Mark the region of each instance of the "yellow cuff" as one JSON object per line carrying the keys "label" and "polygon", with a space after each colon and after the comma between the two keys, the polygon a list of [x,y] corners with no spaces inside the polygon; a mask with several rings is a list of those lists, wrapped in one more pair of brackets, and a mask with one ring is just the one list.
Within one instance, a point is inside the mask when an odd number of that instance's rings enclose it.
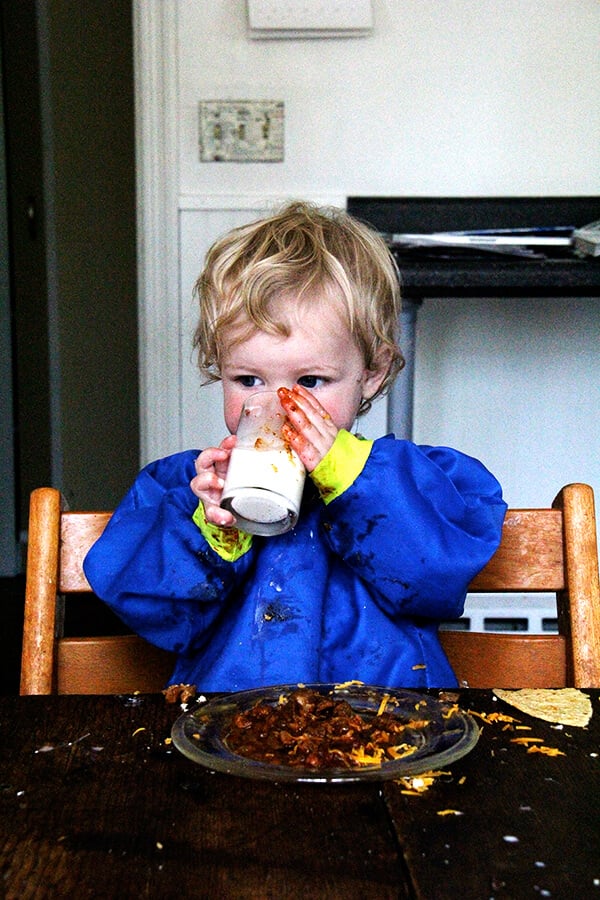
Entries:
{"label": "yellow cuff", "polygon": [[358,437],[343,429],[339,432],[330,450],[310,474],[325,504],[329,504],[352,485],[364,467],[371,451],[373,441]]}
{"label": "yellow cuff", "polygon": [[206,521],[203,504],[200,502],[192,517],[193,520],[198,527],[212,549],[225,561],[234,562],[246,553],[250,548],[252,541],[252,535],[243,532],[234,527],[224,528]]}

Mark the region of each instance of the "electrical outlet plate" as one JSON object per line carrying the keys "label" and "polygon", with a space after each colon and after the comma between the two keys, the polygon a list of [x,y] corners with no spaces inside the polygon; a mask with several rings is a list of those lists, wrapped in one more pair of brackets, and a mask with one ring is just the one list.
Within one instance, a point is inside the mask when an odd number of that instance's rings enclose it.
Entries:
{"label": "electrical outlet plate", "polygon": [[201,162],[282,162],[284,158],[284,102],[272,100],[213,100],[199,102],[199,138],[200,158]]}

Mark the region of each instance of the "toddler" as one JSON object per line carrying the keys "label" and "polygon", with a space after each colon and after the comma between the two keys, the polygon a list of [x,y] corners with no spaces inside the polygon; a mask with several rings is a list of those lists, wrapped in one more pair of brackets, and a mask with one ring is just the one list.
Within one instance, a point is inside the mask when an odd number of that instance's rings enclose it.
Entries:
{"label": "toddler", "polygon": [[[200,312],[195,344],[204,377],[222,382],[226,436],[217,447],[182,452],[146,465],[85,560],[85,572],[93,588],[136,633],[178,655],[171,683],[195,683],[201,691],[231,691],[272,684],[359,681],[375,685],[419,688],[456,686],[456,679],[438,641],[438,623],[461,616],[468,584],[498,547],[506,506],[498,483],[479,461],[446,447],[419,446],[389,435],[372,442],[352,433],[356,418],[388,389],[404,363],[397,342],[400,301],[398,274],[387,247],[375,232],[340,210],[321,209],[305,203],[291,203],[272,216],[234,230],[212,246],[196,286]],[[237,528],[233,514],[219,505],[241,407],[250,394],[277,390],[285,416],[284,437],[308,471],[299,518],[294,528],[278,536],[256,537]]]}

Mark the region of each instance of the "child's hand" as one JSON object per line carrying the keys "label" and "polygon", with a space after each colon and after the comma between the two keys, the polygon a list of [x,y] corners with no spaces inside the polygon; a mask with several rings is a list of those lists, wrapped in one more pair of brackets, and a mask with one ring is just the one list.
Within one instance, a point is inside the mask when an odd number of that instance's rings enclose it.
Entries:
{"label": "child's hand", "polygon": [[197,474],[190,482],[190,488],[203,504],[206,521],[222,527],[228,527],[235,524],[234,516],[228,511],[219,506],[231,451],[236,441],[235,435],[230,435],[222,441],[218,448],[208,448],[202,451],[195,462],[195,466]]}
{"label": "child's hand", "polygon": [[298,385],[294,385],[292,391],[284,387],[278,389],[278,395],[288,419],[281,429],[284,438],[298,455],[308,472],[312,471],[330,450],[338,434],[338,429],[329,414],[310,391]]}

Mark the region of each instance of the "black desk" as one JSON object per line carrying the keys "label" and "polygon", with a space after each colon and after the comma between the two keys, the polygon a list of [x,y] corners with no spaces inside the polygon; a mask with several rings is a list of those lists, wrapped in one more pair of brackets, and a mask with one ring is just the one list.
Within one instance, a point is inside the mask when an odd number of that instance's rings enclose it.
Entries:
{"label": "black desk", "polygon": [[[544,259],[511,258],[494,254],[456,255],[449,260],[433,255],[417,258],[414,253],[395,253],[402,279],[403,308],[401,345],[407,361],[405,371],[397,380],[389,399],[388,428],[399,437],[411,438],[414,383],[415,330],[418,307],[426,298],[487,297],[600,297],[600,258],[581,258],[570,252],[561,251]],[[566,226],[580,227],[600,218],[600,197],[426,198],[349,197],[347,203],[348,212],[384,233],[453,231],[479,229]]]}

